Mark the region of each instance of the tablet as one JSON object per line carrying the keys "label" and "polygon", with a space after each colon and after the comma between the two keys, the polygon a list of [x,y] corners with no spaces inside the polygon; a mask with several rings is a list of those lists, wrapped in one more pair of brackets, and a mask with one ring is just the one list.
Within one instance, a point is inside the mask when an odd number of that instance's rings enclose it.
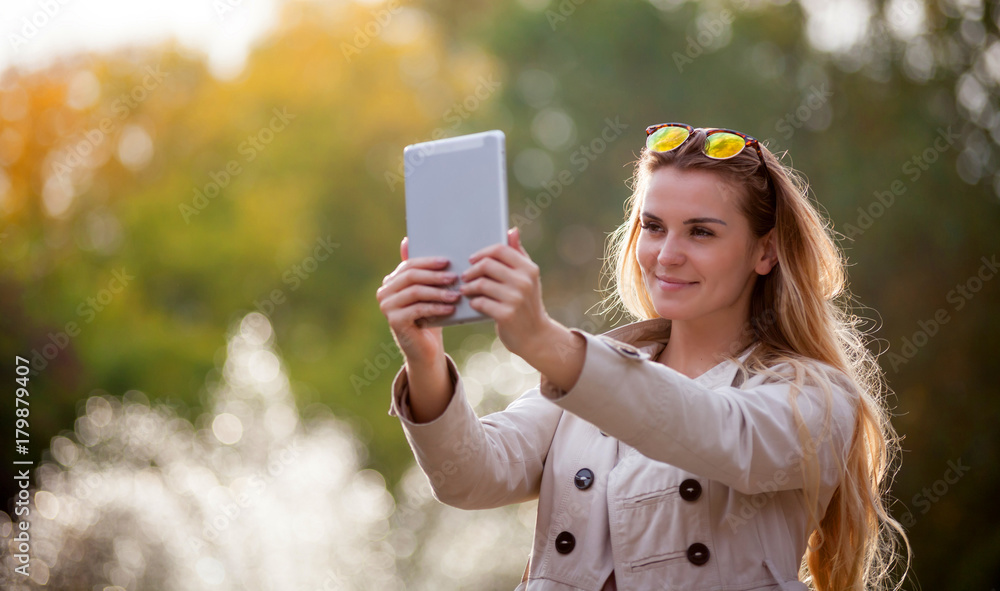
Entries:
{"label": "tablet", "polygon": [[[499,129],[409,145],[404,148],[405,201],[409,257],[444,256],[450,261],[449,270],[459,275],[470,266],[469,257],[482,248],[507,241],[508,219],[508,199],[504,133]],[[457,299],[455,310],[447,316],[428,317],[423,322],[423,326],[444,326],[492,320],[490,317],[471,308],[466,296]],[[462,283],[460,279],[448,288],[457,291]]]}

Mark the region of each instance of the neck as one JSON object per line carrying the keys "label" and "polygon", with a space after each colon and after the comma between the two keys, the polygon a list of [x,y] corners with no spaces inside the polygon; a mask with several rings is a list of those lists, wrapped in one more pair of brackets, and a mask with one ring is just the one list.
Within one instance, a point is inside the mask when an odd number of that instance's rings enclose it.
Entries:
{"label": "neck", "polygon": [[702,318],[694,320],[672,320],[669,339],[665,348],[657,360],[691,378],[696,378],[722,361],[727,354],[739,354],[748,343],[749,339],[745,329],[747,323],[745,315],[742,321],[736,322],[730,318]]}

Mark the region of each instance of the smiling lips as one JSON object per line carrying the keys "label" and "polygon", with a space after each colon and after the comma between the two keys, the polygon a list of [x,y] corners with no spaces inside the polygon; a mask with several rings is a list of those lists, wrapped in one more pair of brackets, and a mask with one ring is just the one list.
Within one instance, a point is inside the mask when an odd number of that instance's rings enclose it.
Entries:
{"label": "smiling lips", "polygon": [[671,277],[664,278],[657,276],[658,283],[661,289],[668,291],[676,291],[695,284],[696,282],[689,282]]}

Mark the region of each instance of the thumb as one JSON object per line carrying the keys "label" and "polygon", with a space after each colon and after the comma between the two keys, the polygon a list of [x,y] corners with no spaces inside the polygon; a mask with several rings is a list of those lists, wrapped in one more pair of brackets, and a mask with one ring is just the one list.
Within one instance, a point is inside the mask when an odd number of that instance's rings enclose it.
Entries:
{"label": "thumb", "polygon": [[527,254],[522,244],[521,244],[519,227],[518,229],[516,226],[508,232],[508,244],[512,247],[518,250],[523,254]]}

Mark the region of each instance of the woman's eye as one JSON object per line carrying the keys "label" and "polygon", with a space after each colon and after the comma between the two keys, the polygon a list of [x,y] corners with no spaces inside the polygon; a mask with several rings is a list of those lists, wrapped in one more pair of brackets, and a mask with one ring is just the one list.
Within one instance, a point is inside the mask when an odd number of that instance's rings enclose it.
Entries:
{"label": "woman's eye", "polygon": [[[714,236],[714,233],[704,227],[696,226],[691,229],[691,234],[697,236]],[[659,225],[651,222],[640,223],[641,229],[656,232],[663,230]]]}

